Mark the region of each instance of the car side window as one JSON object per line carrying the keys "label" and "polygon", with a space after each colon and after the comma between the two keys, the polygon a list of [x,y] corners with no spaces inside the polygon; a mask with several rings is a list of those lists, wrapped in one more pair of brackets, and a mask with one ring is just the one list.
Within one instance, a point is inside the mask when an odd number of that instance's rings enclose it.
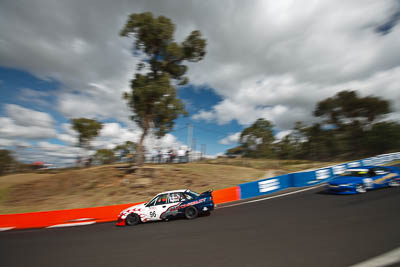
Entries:
{"label": "car side window", "polygon": [[184,193],[184,197],[188,200],[192,200],[193,198],[194,197],[187,193]]}
{"label": "car side window", "polygon": [[163,194],[159,196],[156,201],[155,205],[162,205],[167,203],[167,194]]}
{"label": "car side window", "polygon": [[375,169],[375,173],[378,175],[383,175],[389,172],[386,171],[386,169],[379,167]]}
{"label": "car side window", "polygon": [[168,202],[170,203],[174,203],[182,201],[183,199],[182,193],[178,192],[173,192],[175,193],[169,193],[168,198]]}

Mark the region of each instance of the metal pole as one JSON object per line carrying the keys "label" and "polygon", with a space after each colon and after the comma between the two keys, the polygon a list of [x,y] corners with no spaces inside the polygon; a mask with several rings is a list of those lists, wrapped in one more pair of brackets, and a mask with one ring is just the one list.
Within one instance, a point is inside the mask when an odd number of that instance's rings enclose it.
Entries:
{"label": "metal pole", "polygon": [[206,152],[206,144],[201,144],[201,158],[203,158]]}
{"label": "metal pole", "polygon": [[192,124],[188,123],[188,134],[187,145],[188,149],[191,148],[192,142],[193,131]]}
{"label": "metal pole", "polygon": [[197,158],[197,154],[195,154],[196,152],[196,140],[194,137],[192,140],[192,151],[194,158],[195,156],[194,160],[198,160]]}

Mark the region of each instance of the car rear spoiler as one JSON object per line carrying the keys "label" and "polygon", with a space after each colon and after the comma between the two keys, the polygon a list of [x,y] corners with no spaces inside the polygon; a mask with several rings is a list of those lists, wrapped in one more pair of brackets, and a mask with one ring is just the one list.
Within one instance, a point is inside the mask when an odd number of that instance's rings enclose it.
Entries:
{"label": "car rear spoiler", "polygon": [[212,196],[212,191],[214,190],[210,190],[206,191],[200,194],[201,197],[210,196]]}
{"label": "car rear spoiler", "polygon": [[400,168],[396,166],[387,166],[385,167],[389,169],[394,172],[395,172],[400,175]]}

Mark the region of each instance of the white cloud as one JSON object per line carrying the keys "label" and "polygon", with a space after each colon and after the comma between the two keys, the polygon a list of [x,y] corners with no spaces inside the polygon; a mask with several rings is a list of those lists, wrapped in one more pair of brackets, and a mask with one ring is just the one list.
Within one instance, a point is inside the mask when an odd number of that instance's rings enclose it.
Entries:
{"label": "white cloud", "polygon": [[[23,150],[17,151],[17,155],[19,160],[26,162],[42,161],[60,166],[65,166],[69,165],[74,164],[79,156],[88,155],[86,152],[77,147],[66,146],[58,144],[54,144],[46,141],[42,141],[29,148]],[[89,152],[89,154],[93,154],[93,152]]]}
{"label": "white cloud", "polygon": [[103,84],[95,86],[92,84],[82,85],[83,90],[77,93],[76,92],[64,91],[58,95],[58,110],[68,118],[73,118],[84,117],[102,120],[111,118],[116,119],[127,124],[132,124],[129,118],[131,114],[125,102],[122,98],[123,91],[127,91],[128,87],[129,79],[123,79],[124,83],[103,82]]}
{"label": "white cloud", "polygon": [[262,106],[247,104],[242,101],[238,102],[229,99],[225,99],[213,107],[211,111],[203,111],[191,117],[196,120],[200,120],[215,121],[219,124],[226,124],[233,120],[237,120],[241,124],[247,126],[255,122],[259,118],[263,118],[269,120],[280,129],[287,129],[287,127],[291,127],[294,122],[304,119],[307,123],[316,119],[310,118],[311,112],[305,108],[280,104],[268,106]]}
{"label": "white cloud", "polygon": [[75,137],[77,136],[77,133],[73,128],[71,123],[62,123],[61,126],[62,130],[67,134],[72,136]]}
{"label": "white cloud", "polygon": [[315,108],[317,102],[329,97],[342,90],[355,90],[362,96],[372,95],[378,96],[391,102],[394,113],[389,116],[393,119],[399,118],[400,114],[400,90],[397,89],[400,82],[400,66],[383,71],[379,71],[363,79],[351,80],[346,82],[327,85],[321,85],[310,83],[301,83],[287,76],[278,78],[276,77],[268,77],[254,82],[250,81],[244,83],[244,87],[238,89],[236,93],[231,96],[227,97],[208,111],[203,110],[192,117],[197,120],[215,121],[221,124],[228,123],[233,120],[237,120],[241,125],[248,125],[254,122],[258,118],[264,118],[273,122],[278,128],[283,130],[293,128],[295,121],[302,121],[306,123],[311,123],[318,120],[312,116],[312,112]]}
{"label": "white cloud", "polygon": [[38,105],[39,106],[48,107],[46,108],[51,107],[51,104],[49,103],[49,99],[45,99],[50,96],[50,93],[37,90],[35,90],[27,88],[22,88],[18,97],[19,100],[29,103]]}
{"label": "white cloud", "polygon": [[54,129],[47,128],[43,128],[35,126],[26,127],[17,125],[7,118],[0,118],[0,122],[5,128],[0,129],[0,136],[6,138],[15,138],[38,139],[42,139],[51,138],[56,136]]}
{"label": "white cloud", "polygon": [[6,139],[0,138],[0,146],[5,147],[9,147],[14,146],[18,147],[23,148],[31,147],[31,144],[27,142],[13,139]]}
{"label": "white cloud", "polygon": [[105,124],[104,124],[102,129],[101,132],[101,136],[103,137],[107,137],[116,138],[120,137],[121,133],[122,130],[120,125],[117,123],[107,123]]}
{"label": "white cloud", "polygon": [[166,134],[165,136],[159,139],[157,138],[153,135],[148,136],[145,140],[144,143],[147,150],[149,151],[153,149],[169,149],[174,148],[172,149],[177,149],[183,145],[183,144],[176,139],[176,137],[171,134]]}
{"label": "white cloud", "polygon": [[[199,21],[200,28],[210,40],[206,59],[200,64],[192,64],[190,72],[192,81],[199,85],[206,84],[217,92],[224,99],[209,110],[202,110],[192,118],[218,122],[222,124],[235,120],[245,126],[261,117],[271,120],[281,129],[290,129],[295,121],[300,120],[310,124],[313,120],[312,112],[317,102],[342,90],[349,89],[358,90],[362,95],[373,94],[398,102],[400,95],[398,88],[389,87],[386,79],[390,79],[396,83],[400,82],[400,76],[396,76],[400,58],[395,47],[400,44],[400,28],[395,26],[389,34],[381,35],[374,30],[385,21],[399,8],[395,1],[313,1],[306,4],[302,1],[252,1],[251,5],[245,2],[241,3],[226,1],[230,4],[223,7],[230,12],[221,12],[218,8],[208,13],[207,20],[208,25],[219,25],[212,28]],[[386,87],[374,86],[376,79],[381,80]],[[377,77],[378,73],[388,77]],[[234,14],[235,20],[228,19]],[[396,108],[396,112],[400,114],[400,108]]]}
{"label": "white cloud", "polygon": [[12,138],[39,139],[43,139],[56,137],[56,132],[54,128],[54,121],[52,117],[47,113],[37,111],[12,104],[5,104],[5,110],[8,117],[0,117],[0,125],[3,125],[0,129],[0,137],[8,139]]}
{"label": "white cloud", "polygon": [[25,108],[14,104],[6,104],[5,107],[6,113],[11,119],[15,121],[15,123],[21,126],[34,126],[46,128],[53,128],[54,121],[51,116],[47,113],[37,111],[30,109]]}
{"label": "white cloud", "polygon": [[[51,105],[67,118],[86,117],[103,120],[110,119],[119,123],[106,125],[96,144],[107,147],[129,140],[138,141],[140,130],[132,127],[129,118],[130,112],[121,96],[123,92],[129,90],[129,81],[133,76],[138,59],[131,56],[132,39],[123,38],[117,35],[125,22],[129,13],[148,11],[171,18],[177,26],[177,40],[181,41],[193,29],[199,29],[207,40],[207,54],[203,61],[189,64],[189,77],[193,85],[206,85],[223,99],[220,103],[193,116],[194,119],[226,124],[234,120],[245,126],[251,124],[258,118],[264,118],[273,122],[280,131],[292,128],[295,121],[313,122],[312,112],[317,102],[342,90],[351,89],[359,91],[363,96],[373,94],[393,101],[394,113],[391,118],[399,120],[400,116],[400,55],[397,51],[400,44],[400,26],[395,26],[385,35],[376,32],[376,28],[386,22],[399,8],[398,1],[345,0],[293,1],[256,0],[251,2],[226,0],[216,1],[148,1],[144,0],[128,1],[121,0],[111,1],[54,1],[47,0],[25,1],[2,0],[0,7],[0,65],[27,71],[43,79],[57,82],[59,88]],[[76,133],[63,127],[64,132],[55,133],[54,122],[50,115],[10,104],[7,116],[0,119],[5,127],[0,128],[0,138],[35,138],[56,137],[68,144],[73,144],[76,139]],[[24,88],[20,97],[25,102],[32,96],[32,101],[43,107],[48,96]],[[148,137],[147,146],[170,145],[177,143],[172,135],[167,135],[163,141]]]}
{"label": "white cloud", "polygon": [[77,138],[68,134],[64,134],[66,133],[62,134],[58,134],[57,137],[60,140],[69,145],[76,145],[78,140]]}
{"label": "white cloud", "polygon": [[[103,147],[111,149],[118,145],[125,143],[126,141],[130,141],[138,143],[142,132],[139,128],[134,128],[130,129],[121,127],[120,123],[104,123],[103,127],[99,136],[94,143],[94,146],[98,148]],[[167,134],[161,138],[157,138],[151,133],[145,137],[144,144],[148,151],[155,148],[166,148],[177,147],[181,145],[172,134]]]}
{"label": "white cloud", "polygon": [[[57,81],[60,85],[55,107],[64,115],[70,118],[82,116],[103,119],[113,118],[122,121],[128,121],[129,113],[121,93],[129,89],[129,82],[135,69],[136,59],[132,57],[130,51],[132,40],[120,37],[119,32],[127,18],[127,10],[135,11],[136,4],[129,7],[123,2],[112,4],[107,1],[96,1],[96,4],[85,2],[56,2],[45,0],[31,2],[5,1],[1,2],[0,15],[0,30],[2,34],[0,38],[0,65],[25,70],[40,78],[52,81]],[[24,91],[22,97],[30,92]],[[42,12],[45,5],[47,12]],[[96,88],[93,84],[101,85]]]}
{"label": "white cloud", "polygon": [[0,117],[0,146],[5,147],[10,147],[27,148],[32,147],[31,141],[57,137],[57,133],[55,129],[53,118],[47,113],[37,111],[12,104],[5,104],[5,112],[8,117]]}
{"label": "white cloud", "polygon": [[220,140],[219,141],[220,144],[227,145],[234,144],[238,142],[239,141],[241,132],[239,132],[229,135],[226,137]]}
{"label": "white cloud", "polygon": [[287,131],[282,131],[278,132],[275,136],[276,140],[276,142],[280,141],[288,135],[292,133],[292,130],[285,130]]}
{"label": "white cloud", "polygon": [[81,151],[81,149],[77,147],[66,146],[57,144],[50,143],[46,141],[41,141],[43,142],[38,142],[38,149],[39,147],[42,151],[49,152],[58,152],[66,157],[70,157],[72,153],[73,153],[75,158],[77,156],[75,155]]}
{"label": "white cloud", "polygon": [[136,129],[130,129],[122,127],[119,123],[104,123],[99,135],[92,143],[92,146],[97,149],[102,148],[112,149],[116,146],[124,143],[127,141],[137,142],[139,140],[140,130]]}
{"label": "white cloud", "polygon": [[195,114],[191,117],[195,120],[202,120],[211,121],[216,119],[216,116],[214,112],[210,111],[201,110],[196,114]]}

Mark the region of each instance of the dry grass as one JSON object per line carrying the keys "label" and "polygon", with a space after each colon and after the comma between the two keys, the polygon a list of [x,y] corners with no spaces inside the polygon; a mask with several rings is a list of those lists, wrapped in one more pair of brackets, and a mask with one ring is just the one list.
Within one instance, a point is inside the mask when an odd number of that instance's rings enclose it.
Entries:
{"label": "dry grass", "polygon": [[230,187],[242,183],[302,170],[331,165],[335,163],[327,163],[303,161],[293,161],[250,159],[231,159],[223,158],[196,163],[182,164],[146,165],[133,174],[127,174],[125,170],[120,170],[121,165],[110,165],[79,169],[70,169],[57,171],[29,173],[0,176],[0,214],[27,212],[100,206],[145,201],[159,192],[182,188],[189,188],[199,192],[211,189],[220,189]]}
{"label": "dry grass", "polygon": [[116,166],[106,166],[72,170],[67,170],[52,174],[28,173],[0,177],[0,214],[27,212],[62,209],[79,208],[145,201],[159,192],[181,188],[189,188],[196,191],[204,191],[210,189],[217,189],[234,186],[240,183],[258,179],[264,175],[263,171],[249,168],[190,163],[192,164],[183,164],[147,166],[133,174],[126,174],[124,170],[117,169]]}

